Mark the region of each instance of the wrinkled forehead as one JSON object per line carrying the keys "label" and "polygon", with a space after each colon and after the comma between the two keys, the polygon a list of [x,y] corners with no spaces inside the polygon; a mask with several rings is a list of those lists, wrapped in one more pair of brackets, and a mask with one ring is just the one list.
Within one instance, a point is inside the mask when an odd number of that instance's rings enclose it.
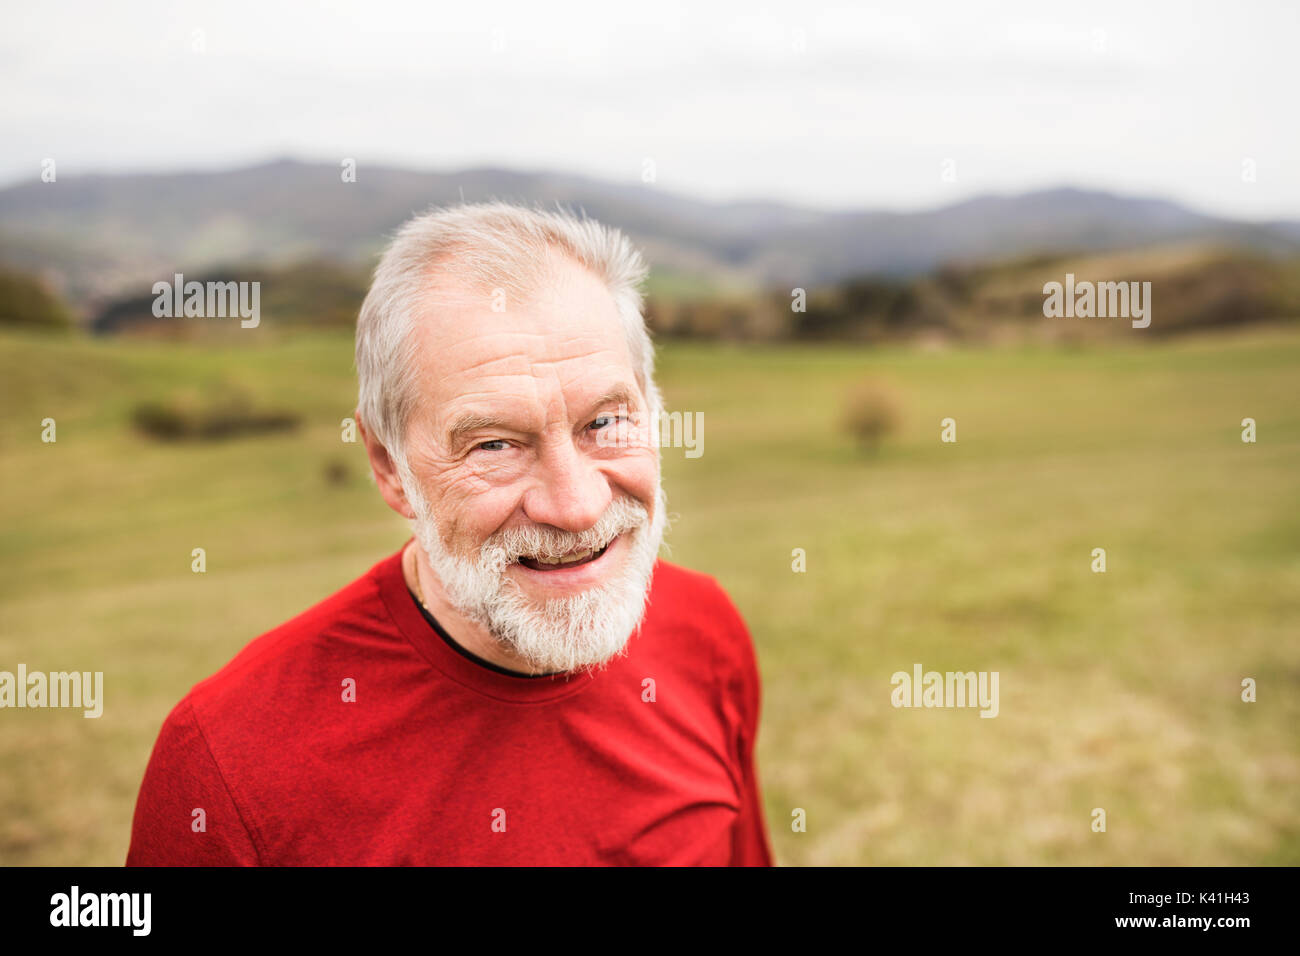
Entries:
{"label": "wrinkled forehead", "polygon": [[422,403],[441,403],[478,395],[489,397],[494,390],[527,391],[529,378],[537,385],[558,384],[562,389],[597,387],[617,378],[636,384],[636,370],[616,303],[601,279],[572,259],[557,256],[531,284],[505,283],[493,286],[456,280],[453,270],[443,269],[437,279],[429,283],[417,310],[414,337]]}

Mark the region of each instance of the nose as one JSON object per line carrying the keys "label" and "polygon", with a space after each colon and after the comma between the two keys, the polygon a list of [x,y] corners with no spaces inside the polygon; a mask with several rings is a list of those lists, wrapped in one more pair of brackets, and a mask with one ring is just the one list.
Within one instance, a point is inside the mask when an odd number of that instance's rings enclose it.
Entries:
{"label": "nose", "polygon": [[599,464],[582,453],[570,436],[545,445],[538,460],[534,484],[524,496],[523,505],[526,516],[534,523],[549,525],[576,534],[593,527],[611,504],[613,495],[608,478],[600,469]]}

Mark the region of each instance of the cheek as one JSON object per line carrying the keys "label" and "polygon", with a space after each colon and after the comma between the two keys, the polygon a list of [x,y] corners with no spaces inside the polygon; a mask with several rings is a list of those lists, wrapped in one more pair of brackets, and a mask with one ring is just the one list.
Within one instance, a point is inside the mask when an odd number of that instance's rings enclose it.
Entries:
{"label": "cheek", "polygon": [[505,496],[495,492],[477,497],[462,505],[454,515],[449,529],[459,548],[477,550],[492,535],[504,526],[516,510],[518,497],[514,495]]}
{"label": "cheek", "polygon": [[518,506],[519,490],[500,483],[486,482],[471,468],[445,472],[436,479],[430,505],[443,535],[455,549],[460,551],[475,550],[493,533],[505,523]]}
{"label": "cheek", "polygon": [[659,459],[653,450],[636,452],[613,464],[609,472],[612,483],[637,499],[649,510],[653,510],[657,495],[660,477]]}
{"label": "cheek", "polygon": [[[438,495],[433,506],[435,515],[440,517],[443,532],[459,550],[476,550],[489,537],[503,527],[521,509],[524,496],[529,487],[530,469],[524,455],[516,459],[503,456],[477,462],[441,476]],[[656,503],[660,478],[659,458],[654,448],[624,449],[600,462],[600,467],[615,494],[631,495],[652,513]]]}

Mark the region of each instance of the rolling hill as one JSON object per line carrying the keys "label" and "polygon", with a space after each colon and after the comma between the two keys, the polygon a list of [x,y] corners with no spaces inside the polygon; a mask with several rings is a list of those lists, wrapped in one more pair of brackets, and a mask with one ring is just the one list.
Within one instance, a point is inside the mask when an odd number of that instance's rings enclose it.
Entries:
{"label": "rolling hill", "polygon": [[137,291],[161,276],[248,263],[272,267],[318,259],[368,266],[388,235],[406,217],[431,205],[496,198],[546,205],[563,204],[622,227],[645,248],[661,281],[744,288],[816,285],[864,275],[906,276],[924,273],[946,263],[978,263],[1029,254],[1100,251],[1196,240],[1268,252],[1300,252],[1300,222],[1246,223],[1207,216],[1168,201],[1064,188],[1007,196],[986,196],[915,214],[869,211],[830,212],[765,202],[709,203],[642,184],[622,184],[565,174],[486,168],[441,173],[361,165],[355,182],[345,183],[335,165],[282,160],[232,171],[100,175],[18,184],[0,191],[0,262],[40,274],[84,310]]}

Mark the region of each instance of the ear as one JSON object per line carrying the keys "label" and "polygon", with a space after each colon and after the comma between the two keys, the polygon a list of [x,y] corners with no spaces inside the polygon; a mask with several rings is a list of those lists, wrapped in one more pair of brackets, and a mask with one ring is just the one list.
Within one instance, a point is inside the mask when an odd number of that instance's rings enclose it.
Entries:
{"label": "ear", "polygon": [[376,483],[382,496],[389,507],[404,517],[410,519],[415,518],[415,513],[407,498],[394,460],[385,447],[366,426],[358,411],[354,413]]}

